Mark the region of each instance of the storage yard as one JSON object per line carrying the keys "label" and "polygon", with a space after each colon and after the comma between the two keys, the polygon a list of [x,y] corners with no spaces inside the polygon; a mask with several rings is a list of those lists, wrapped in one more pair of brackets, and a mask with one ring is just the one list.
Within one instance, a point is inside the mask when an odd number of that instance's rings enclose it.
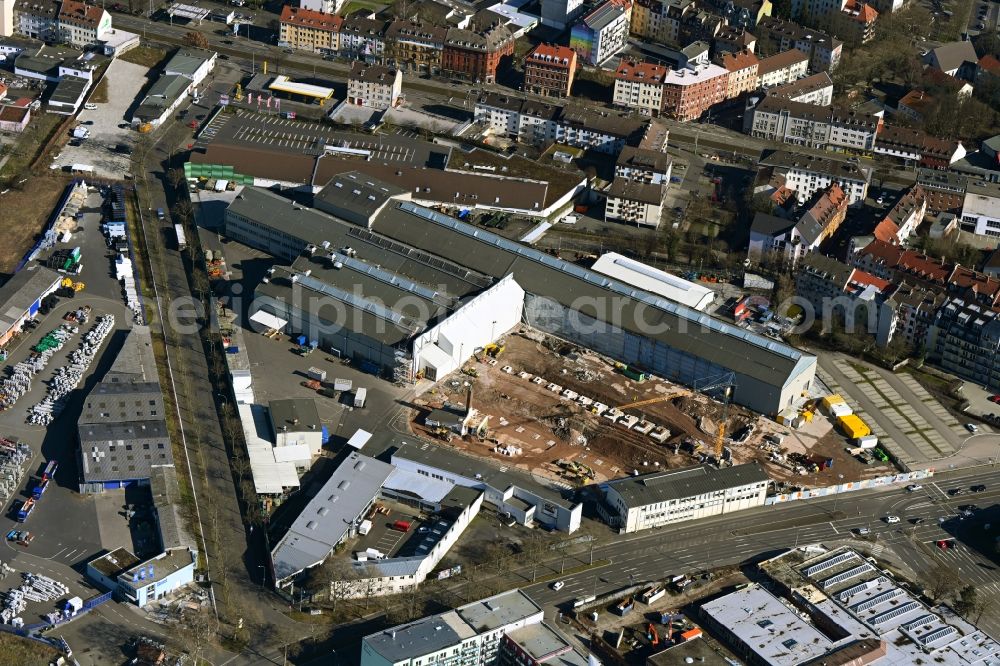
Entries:
{"label": "storage yard", "polygon": [[[562,484],[582,485],[623,476],[691,465],[710,457],[724,405],[713,398],[656,378],[632,378],[607,358],[527,328],[508,335],[499,354],[497,348],[482,352],[415,401],[418,406],[411,427],[422,436],[447,440],[451,446],[505,463]],[[758,460],[775,480],[804,486],[827,485],[841,476],[847,480],[875,477],[889,468],[877,458],[866,465],[846,450],[845,438],[833,428],[831,421],[820,414],[799,419],[798,429],[784,427],[734,404],[728,405],[727,444],[737,465]],[[470,393],[474,414],[467,423],[470,434],[463,438],[441,425],[428,425],[424,423],[430,411],[448,406],[452,412],[463,412]]]}

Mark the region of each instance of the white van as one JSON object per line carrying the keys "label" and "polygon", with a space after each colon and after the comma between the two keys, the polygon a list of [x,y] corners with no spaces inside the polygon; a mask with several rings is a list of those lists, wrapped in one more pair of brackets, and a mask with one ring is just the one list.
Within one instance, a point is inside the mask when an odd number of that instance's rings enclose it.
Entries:
{"label": "white van", "polygon": [[87,110],[92,111],[96,111],[98,107],[95,103],[89,103],[89,102],[84,104],[84,109]]}

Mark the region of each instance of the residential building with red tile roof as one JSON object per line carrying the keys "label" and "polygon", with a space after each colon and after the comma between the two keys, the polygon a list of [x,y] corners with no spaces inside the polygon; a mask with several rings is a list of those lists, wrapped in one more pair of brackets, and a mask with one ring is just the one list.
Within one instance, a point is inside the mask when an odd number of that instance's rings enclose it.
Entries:
{"label": "residential building with red tile roof", "polygon": [[318,53],[337,53],[340,49],[339,37],[344,20],[341,16],[318,12],[289,5],[284,5],[280,18],[279,44],[293,48]]}
{"label": "residential building with red tile roof", "polygon": [[848,44],[859,45],[869,42],[874,38],[874,27],[879,15],[878,11],[872,6],[860,0],[847,0],[840,12],[832,14],[831,21],[835,32],[842,37]]}
{"label": "residential building with red tile roof", "polygon": [[572,87],[577,66],[577,53],[569,47],[546,44],[540,44],[526,55],[524,65],[524,89],[529,92],[542,95],[558,97],[568,97]]}
{"label": "residential building with red tile roof", "polygon": [[917,163],[923,166],[938,169],[944,169],[964,158],[968,154],[961,141],[941,139],[933,137],[922,131],[896,126],[884,125],[875,140],[874,152]]}
{"label": "residential building with red tile roof", "polygon": [[925,119],[925,115],[930,111],[934,103],[934,98],[922,90],[911,90],[900,99],[897,104],[897,111],[915,121],[921,122]]}
{"label": "residential building with red tile roof", "polygon": [[105,37],[112,28],[112,19],[110,14],[101,7],[84,3],[77,0],[62,0],[57,16],[59,37],[62,41],[77,47],[84,47],[96,44]]}
{"label": "residential building with red tile roof", "polygon": [[726,99],[733,99],[746,92],[751,92],[758,87],[758,75],[759,59],[749,49],[734,53],[723,53],[717,62],[729,72],[726,95]]}

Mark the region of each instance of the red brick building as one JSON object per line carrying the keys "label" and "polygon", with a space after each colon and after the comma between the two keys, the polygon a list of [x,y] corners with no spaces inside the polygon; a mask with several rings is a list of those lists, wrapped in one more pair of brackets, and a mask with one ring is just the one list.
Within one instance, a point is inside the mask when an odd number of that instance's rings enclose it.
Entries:
{"label": "red brick building", "polygon": [[567,97],[570,93],[575,74],[577,63],[577,53],[569,47],[541,44],[527,54],[524,64],[524,90],[536,94],[558,97]]}
{"label": "red brick building", "polygon": [[672,70],[664,80],[663,85],[662,112],[665,116],[684,121],[699,119],[711,107],[726,99],[729,77],[729,73],[725,68],[712,64],[700,64],[692,68]]}
{"label": "red brick building", "polygon": [[514,54],[514,39],[510,31],[505,26],[497,25],[483,30],[472,30],[453,28],[448,30],[443,49],[441,70],[447,74],[470,79],[474,81],[490,83],[495,82],[497,68],[502,58]]}

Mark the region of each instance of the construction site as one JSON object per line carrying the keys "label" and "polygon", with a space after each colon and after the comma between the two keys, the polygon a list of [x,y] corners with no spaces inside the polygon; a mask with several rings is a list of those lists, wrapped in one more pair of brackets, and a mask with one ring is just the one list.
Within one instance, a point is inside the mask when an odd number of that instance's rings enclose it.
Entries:
{"label": "construction site", "polygon": [[808,402],[793,423],[781,424],[729,402],[733,376],[724,374],[699,380],[696,387],[684,387],[641,372],[523,325],[504,339],[479,351],[463,367],[417,397],[411,427],[416,434],[439,440],[468,453],[489,458],[561,484],[579,486],[629,475],[714,461],[719,450],[724,464],[762,463],[773,480],[802,488],[877,476],[890,469],[883,460],[864,462],[849,452],[846,438]]}
{"label": "construction site", "polygon": [[600,647],[600,652],[630,664],[648,664],[651,657],[666,650],[662,663],[686,663],[684,656],[695,655],[695,660],[720,663],[737,658],[725,646],[709,635],[686,613],[700,600],[714,596],[724,590],[747,584],[747,579],[736,567],[723,567],[715,570],[673,574],[660,581],[641,584],[621,594],[598,598],[586,597],[574,600],[566,611],[576,629]]}

